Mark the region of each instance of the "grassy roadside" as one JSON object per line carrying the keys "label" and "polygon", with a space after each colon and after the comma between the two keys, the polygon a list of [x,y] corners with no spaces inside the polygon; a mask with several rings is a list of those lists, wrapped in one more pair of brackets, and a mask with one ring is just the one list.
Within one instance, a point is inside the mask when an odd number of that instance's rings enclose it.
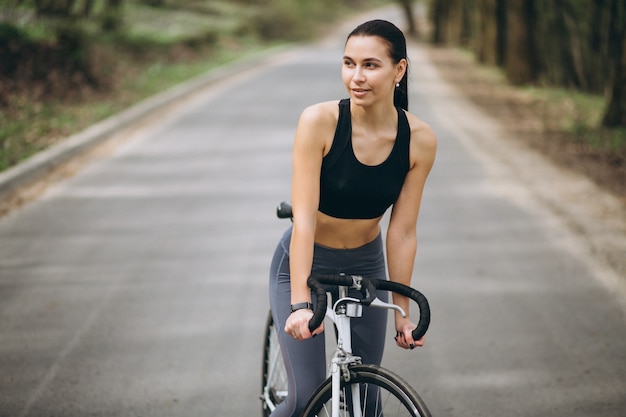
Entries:
{"label": "grassy roadside", "polygon": [[[65,68],[47,68],[44,80],[2,79],[0,70],[0,171],[5,169],[69,136],[146,98],[219,66],[281,44],[308,40],[316,37],[338,20],[351,14],[389,3],[382,0],[305,0],[297,2],[286,0],[270,0],[262,2],[249,0],[214,0],[210,2],[191,0],[165,1],[163,7],[150,7],[144,2],[127,0],[123,12],[123,26],[116,32],[103,33],[96,28],[94,22],[86,22],[71,31],[80,30],[78,51],[88,51],[88,58],[81,58],[80,64],[87,70],[76,76],[68,76]],[[3,18],[27,22],[23,26],[27,36],[39,44],[59,43],[57,34],[53,33],[54,22],[44,25],[27,9],[5,13],[0,2],[0,26]],[[35,58],[23,55],[25,61]]]}
{"label": "grassy roadside", "polygon": [[153,58],[138,58],[127,55],[120,57],[120,62],[116,63],[115,75],[104,90],[85,87],[64,97],[40,99],[34,98],[27,93],[16,93],[11,96],[9,105],[0,111],[0,140],[3,144],[0,160],[0,171],[76,132],[117,113],[146,98],[186,80],[226,63],[242,58],[249,54],[270,46],[266,44],[254,45],[250,44],[238,48],[236,53],[230,49],[203,51],[196,49],[185,51],[186,56],[184,61],[173,61],[166,57],[173,52],[167,52],[163,57]]}
{"label": "grassy roadside", "polygon": [[[0,73],[0,171],[69,136],[148,97],[218,66],[284,43],[303,41],[317,37],[342,18],[374,7],[391,4],[391,0],[263,0],[213,0],[209,2],[194,0],[165,0],[165,8],[148,7],[137,0],[127,0],[122,31],[102,35],[90,22],[81,27],[88,36],[90,51],[88,65],[99,82],[94,84],[82,79],[64,79],[51,70],[44,81],[53,87],[46,89],[41,83],[27,84],[18,79],[10,89]],[[602,186],[626,200],[626,129],[603,129],[598,127],[603,108],[604,99],[567,90],[532,87],[516,88],[509,86],[499,70],[477,66],[469,53],[457,51],[453,59],[451,54],[433,55],[436,64],[449,81],[457,84],[472,100],[503,121],[524,140],[559,163],[583,172]],[[0,30],[3,20],[29,21],[29,10],[6,13],[0,0]],[[50,28],[28,23],[31,38],[41,41],[50,37]]]}
{"label": "grassy roadside", "polygon": [[600,126],[605,101],[603,97],[560,88],[539,87],[535,86],[515,87],[508,84],[504,75],[499,69],[479,65],[468,51],[450,47],[431,47],[429,55],[444,78],[458,88],[469,99],[501,122],[503,126],[517,138],[559,164],[575,171],[583,173],[597,184],[615,195],[626,205],[626,129],[607,129]]}

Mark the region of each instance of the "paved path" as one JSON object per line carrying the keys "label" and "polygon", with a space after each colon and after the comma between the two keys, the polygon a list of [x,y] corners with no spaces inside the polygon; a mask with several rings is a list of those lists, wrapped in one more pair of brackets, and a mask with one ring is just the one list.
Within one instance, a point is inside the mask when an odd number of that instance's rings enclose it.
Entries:
{"label": "paved path", "polygon": [[[116,152],[89,165],[72,178],[50,188],[41,198],[0,219],[0,416],[152,416],[211,416],[234,417],[257,415],[262,328],[267,308],[267,271],[274,246],[287,224],[274,218],[274,206],[289,194],[291,141],[299,113],[309,103],[345,96],[338,76],[343,38],[280,53],[271,64],[252,69],[199,94],[139,130]],[[612,272],[581,252],[575,236],[537,203],[511,172],[476,144],[494,138],[498,127],[461,99],[441,81],[420,48],[411,51],[414,78],[410,109],[432,124],[440,139],[439,156],[427,187],[419,227],[420,246],[413,284],[430,297],[434,319],[425,348],[408,353],[389,346],[385,362],[417,388],[436,416],[512,416],[623,417],[626,406],[626,328],[623,288]]]}

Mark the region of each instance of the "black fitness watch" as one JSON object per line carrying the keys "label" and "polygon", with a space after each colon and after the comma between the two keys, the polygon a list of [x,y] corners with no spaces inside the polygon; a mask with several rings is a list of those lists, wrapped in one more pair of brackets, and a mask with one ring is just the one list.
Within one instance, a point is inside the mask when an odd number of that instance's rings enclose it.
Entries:
{"label": "black fitness watch", "polygon": [[292,313],[298,310],[305,309],[313,310],[313,305],[309,302],[299,302],[301,303],[291,304],[291,311]]}

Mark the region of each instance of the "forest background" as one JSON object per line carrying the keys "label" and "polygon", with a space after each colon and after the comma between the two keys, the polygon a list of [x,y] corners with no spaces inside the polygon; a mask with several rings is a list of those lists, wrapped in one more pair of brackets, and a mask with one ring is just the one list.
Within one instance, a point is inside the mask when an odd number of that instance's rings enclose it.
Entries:
{"label": "forest background", "polygon": [[[626,2],[620,0],[361,0],[0,0],[0,171],[7,168],[77,132],[152,95],[220,65],[277,45],[315,39],[344,16],[390,3],[399,3],[406,12],[409,36],[432,45],[431,52],[443,73],[479,104],[501,112],[503,99],[514,114],[532,114],[540,119],[540,127],[532,132],[533,144],[559,161],[579,168],[604,187],[626,200]],[[413,15],[415,3],[423,3],[428,11],[427,20]],[[452,48],[457,53],[442,60],[438,52]],[[483,94],[475,94],[477,85],[481,86]]]}

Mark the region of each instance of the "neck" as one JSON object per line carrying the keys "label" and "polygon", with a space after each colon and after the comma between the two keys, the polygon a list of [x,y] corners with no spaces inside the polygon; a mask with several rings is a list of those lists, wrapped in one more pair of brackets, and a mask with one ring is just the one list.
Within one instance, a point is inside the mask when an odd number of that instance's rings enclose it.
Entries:
{"label": "neck", "polygon": [[391,123],[396,123],[396,118],[397,112],[393,104],[393,98],[388,102],[379,102],[370,106],[364,106],[356,105],[351,102],[351,116],[353,121],[363,126],[380,126]]}

